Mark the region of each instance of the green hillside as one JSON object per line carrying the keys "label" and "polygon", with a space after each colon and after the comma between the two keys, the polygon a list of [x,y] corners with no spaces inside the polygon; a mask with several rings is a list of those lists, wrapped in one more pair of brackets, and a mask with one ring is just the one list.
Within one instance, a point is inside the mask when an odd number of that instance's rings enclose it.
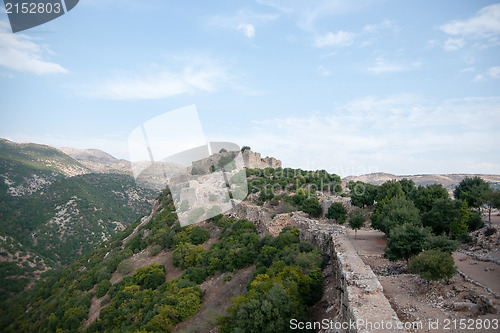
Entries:
{"label": "green hillside", "polygon": [[56,149],[48,146],[33,144],[20,144],[0,139],[0,277],[6,282],[0,286],[0,297],[6,297],[24,289],[29,282],[48,269],[71,263],[83,253],[88,252],[144,214],[149,213],[155,195],[152,191],[137,187],[132,176],[116,174],[92,174],[77,161]]}
{"label": "green hillside", "polygon": [[[222,308],[212,314],[202,325],[219,325],[223,332],[244,331],[260,331],[273,324],[276,331],[281,333],[291,318],[307,319],[308,308],[322,297],[322,277],[321,268],[323,261],[320,252],[308,243],[300,242],[298,229],[287,228],[277,237],[267,236],[260,238],[253,223],[246,220],[236,220],[219,216],[199,225],[181,228],[175,213],[171,195],[168,189],[159,196],[159,209],[141,225],[139,220],[66,268],[45,273],[42,280],[31,289],[2,304],[0,327],[4,332],[74,332],[78,331],[95,332],[171,332],[175,326],[192,318],[201,308],[208,291],[203,292],[199,285],[205,281],[230,285],[232,279],[238,279],[242,271],[250,269],[253,273],[245,282],[248,291],[235,298],[227,313]],[[224,273],[223,283],[218,277]],[[89,316],[97,319],[87,322]],[[252,319],[258,313],[258,320]]]}

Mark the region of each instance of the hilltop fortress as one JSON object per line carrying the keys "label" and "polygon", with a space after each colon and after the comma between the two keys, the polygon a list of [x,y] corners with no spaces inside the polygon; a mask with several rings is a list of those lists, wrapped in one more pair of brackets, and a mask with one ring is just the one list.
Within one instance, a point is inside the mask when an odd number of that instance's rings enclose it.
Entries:
{"label": "hilltop fortress", "polygon": [[[237,152],[224,152],[222,153],[216,153],[204,159],[192,162],[192,166],[188,170],[188,174],[204,174],[209,173],[212,166],[218,166],[221,162],[222,159],[233,159]],[[262,158],[260,153],[253,152],[249,150],[244,150],[242,154],[243,161],[246,168],[258,169],[273,168],[277,168],[282,166],[282,162],[274,157],[268,157]]]}

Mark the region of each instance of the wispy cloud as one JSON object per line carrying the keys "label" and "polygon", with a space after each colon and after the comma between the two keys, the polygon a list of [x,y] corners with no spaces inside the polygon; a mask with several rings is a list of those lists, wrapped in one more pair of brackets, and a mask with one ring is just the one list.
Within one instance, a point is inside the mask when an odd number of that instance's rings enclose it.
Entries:
{"label": "wispy cloud", "polygon": [[377,24],[369,24],[364,26],[362,30],[363,33],[378,33],[382,31],[383,30],[389,29],[395,31],[399,31],[399,27],[392,21],[387,19],[382,22]]}
{"label": "wispy cloud", "polygon": [[36,43],[33,39],[26,35],[22,34],[13,34],[10,30],[8,23],[0,20],[0,65],[15,71],[30,72],[38,75],[51,74],[67,73],[67,70],[60,65],[43,59],[46,53],[51,53],[47,46]]}
{"label": "wispy cloud", "polygon": [[368,71],[375,74],[388,73],[392,73],[412,71],[416,69],[421,66],[421,63],[417,61],[411,62],[396,62],[387,60],[382,57],[378,57],[375,61],[374,65],[368,68]]}
{"label": "wispy cloud", "polygon": [[449,51],[455,51],[461,48],[466,44],[463,38],[450,38],[446,40],[443,45],[444,50]]}
{"label": "wispy cloud", "polygon": [[324,35],[316,37],[314,44],[317,47],[323,48],[324,47],[332,47],[330,46],[338,47],[347,46],[352,44],[355,36],[355,34],[341,30],[335,33],[329,32]]}
{"label": "wispy cloud", "polygon": [[375,2],[372,0],[350,1],[338,0],[299,0],[295,1],[285,0],[257,0],[258,3],[273,8],[281,13],[290,17],[294,20],[298,27],[306,31],[313,31],[317,20],[324,18],[341,15],[343,15],[354,10],[365,9],[369,4]]}
{"label": "wispy cloud", "polygon": [[365,97],[336,107],[327,114],[312,113],[302,116],[278,118],[255,121],[251,131],[233,140],[247,143],[257,150],[281,158],[285,165],[310,169],[325,169],[339,173],[343,176],[379,171],[391,172],[399,174],[467,172],[500,173],[500,151],[497,143],[500,138],[497,127],[500,122],[500,97],[482,98],[467,98],[443,101],[436,103],[412,94],[402,94],[383,98],[375,97]]}
{"label": "wispy cloud", "polygon": [[317,70],[320,75],[323,76],[328,77],[326,76],[331,76],[332,74],[330,70],[321,65],[321,66],[318,67],[318,70]]}
{"label": "wispy cloud", "polygon": [[255,28],[252,24],[240,23],[237,29],[243,31],[246,37],[251,38],[253,38],[255,35]]}
{"label": "wispy cloud", "polygon": [[500,66],[493,66],[495,67],[490,67],[487,72],[490,77],[496,79],[500,79]]}
{"label": "wispy cloud", "polygon": [[500,35],[500,4],[492,4],[494,5],[487,6],[478,11],[475,16],[466,20],[449,22],[441,26],[440,29],[446,33],[452,35],[466,36],[476,38],[487,38]]}
{"label": "wispy cloud", "polygon": [[247,9],[243,9],[232,15],[213,15],[206,18],[205,21],[208,26],[223,29],[242,31],[246,37],[251,38],[255,36],[257,26],[262,25],[277,19],[280,14],[269,14],[257,13]]}
{"label": "wispy cloud", "polygon": [[489,79],[500,79],[500,66],[494,66],[489,68],[488,68],[485,73],[481,74],[477,74],[474,78],[475,83],[476,82],[480,82],[485,81]]}
{"label": "wispy cloud", "polygon": [[233,79],[226,69],[215,62],[209,60],[205,57],[179,57],[172,60],[170,66],[154,66],[149,71],[138,73],[125,72],[119,75],[115,75],[111,78],[88,86],[83,89],[85,94],[89,97],[118,100],[162,99],[181,94],[201,92],[215,92]]}

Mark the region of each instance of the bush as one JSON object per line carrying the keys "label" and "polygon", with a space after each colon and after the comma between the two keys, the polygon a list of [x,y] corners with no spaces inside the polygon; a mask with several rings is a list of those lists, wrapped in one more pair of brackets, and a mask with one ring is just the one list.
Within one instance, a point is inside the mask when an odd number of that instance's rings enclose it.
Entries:
{"label": "bush", "polygon": [[139,268],[132,276],[133,280],[137,285],[141,286],[145,289],[155,289],[159,286],[165,282],[165,266],[157,264],[151,264],[150,266]]}
{"label": "bush", "polygon": [[198,226],[193,228],[190,234],[189,238],[192,244],[197,245],[202,244],[210,238],[210,232],[207,230]]}
{"label": "bush", "polygon": [[322,208],[317,198],[313,197],[311,198],[305,199],[301,206],[301,210],[310,215],[314,217],[319,217],[322,213]]}
{"label": "bush", "polygon": [[331,205],[328,209],[328,213],[324,216],[329,219],[333,219],[334,220],[340,224],[342,224],[346,221],[347,211],[343,204],[339,202],[335,202],[331,204]]}
{"label": "bush", "polygon": [[394,261],[404,259],[408,262],[410,258],[420,253],[423,249],[426,238],[426,232],[420,227],[410,224],[405,224],[401,226],[394,227],[390,232],[385,251],[385,255],[389,260]]}
{"label": "bush", "polygon": [[125,259],[119,264],[117,269],[119,273],[126,275],[132,272],[132,261],[129,259]]}
{"label": "bush", "polygon": [[103,297],[108,291],[111,286],[111,284],[109,280],[102,280],[96,287],[96,297],[99,298]]}
{"label": "bush", "polygon": [[150,250],[150,256],[154,257],[155,256],[159,254],[162,248],[161,246],[157,245],[153,245]]}
{"label": "bush", "polygon": [[410,271],[418,275],[425,280],[430,281],[438,281],[444,279],[450,279],[456,273],[456,269],[454,266],[454,261],[452,255],[447,252],[443,252],[439,250],[430,250],[422,253],[411,261],[410,267]]}
{"label": "bush", "polygon": [[458,247],[458,246],[457,242],[450,239],[444,235],[439,236],[435,236],[431,235],[432,236],[428,236],[426,241],[424,245],[424,249],[426,250],[430,250],[434,249],[444,251],[442,252],[453,253]]}

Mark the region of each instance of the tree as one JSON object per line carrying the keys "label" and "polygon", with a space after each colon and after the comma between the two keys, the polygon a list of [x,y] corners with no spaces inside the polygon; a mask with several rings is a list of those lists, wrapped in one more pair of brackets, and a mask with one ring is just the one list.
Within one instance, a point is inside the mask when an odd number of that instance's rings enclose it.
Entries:
{"label": "tree", "polygon": [[370,206],[374,204],[377,193],[377,186],[359,181],[356,182],[350,181],[348,185],[350,191],[349,195],[351,199],[351,204],[357,207],[363,208],[366,206]]}
{"label": "tree", "polygon": [[322,208],[317,198],[316,197],[312,197],[305,200],[304,201],[301,206],[301,210],[310,215],[314,217],[316,217],[320,216],[322,212]]}
{"label": "tree", "polygon": [[362,210],[358,210],[351,212],[349,215],[349,226],[353,229],[355,230],[355,239],[357,239],[357,230],[361,228],[364,224],[365,220],[365,218],[364,214]]}
{"label": "tree", "polygon": [[456,272],[452,255],[448,252],[443,252],[434,248],[433,250],[426,251],[418,255],[418,256],[411,260],[410,269],[411,272],[417,274],[426,281],[438,281],[444,279],[450,279]]}
{"label": "tree", "polygon": [[447,190],[440,184],[432,184],[427,186],[419,186],[417,190],[413,195],[413,200],[416,206],[422,213],[427,212],[431,210],[435,201],[441,199],[447,199],[449,196]]}
{"label": "tree", "polygon": [[145,289],[155,289],[159,286],[165,282],[165,266],[157,264],[151,264],[150,266],[139,268],[132,276],[133,280],[137,285],[141,286]]}
{"label": "tree", "polygon": [[407,260],[407,264],[409,267],[409,259],[422,251],[428,234],[420,227],[408,223],[403,225],[394,227],[390,232],[385,251],[386,257],[391,261],[395,261],[403,259]]}
{"label": "tree", "polygon": [[488,209],[488,220],[491,227],[491,214],[492,208],[495,208],[500,209],[500,191],[496,190],[494,191],[490,191],[484,194],[482,200],[486,205]]}
{"label": "tree", "polygon": [[339,223],[339,224],[343,224],[345,222],[347,214],[347,211],[343,204],[339,202],[335,202],[330,205],[330,206],[326,215],[324,216],[328,218],[328,219],[332,219]]}
{"label": "tree", "polygon": [[379,202],[385,199],[389,200],[395,197],[405,196],[401,183],[393,180],[389,181],[388,181],[383,184],[378,188],[376,200]]}
{"label": "tree", "polygon": [[457,242],[450,239],[447,236],[443,235],[436,236],[434,235],[429,235],[426,240],[424,244],[424,249],[426,250],[430,250],[434,249],[439,250],[444,252],[453,253],[458,247],[458,246]]}
{"label": "tree", "polygon": [[418,226],[422,225],[418,210],[413,203],[413,202],[405,198],[403,194],[398,196],[394,197],[389,200],[386,198],[377,204],[374,214],[370,217],[372,221],[372,227],[381,231],[388,235],[391,229],[398,225],[402,225],[406,223],[412,224]]}
{"label": "tree", "polygon": [[478,176],[471,178],[467,177],[463,179],[455,189],[454,191],[454,195],[457,200],[465,200],[470,207],[479,208],[483,202],[486,193],[493,191],[488,183]]}
{"label": "tree", "polygon": [[432,207],[429,211],[422,213],[422,221],[424,227],[430,227],[435,234],[439,235],[443,233],[450,234],[450,225],[455,221],[461,219],[459,207],[456,202],[448,198],[439,198],[432,203]]}
{"label": "tree", "polygon": [[244,146],[241,148],[241,152],[248,151],[246,150],[250,151],[252,149],[248,146]]}

